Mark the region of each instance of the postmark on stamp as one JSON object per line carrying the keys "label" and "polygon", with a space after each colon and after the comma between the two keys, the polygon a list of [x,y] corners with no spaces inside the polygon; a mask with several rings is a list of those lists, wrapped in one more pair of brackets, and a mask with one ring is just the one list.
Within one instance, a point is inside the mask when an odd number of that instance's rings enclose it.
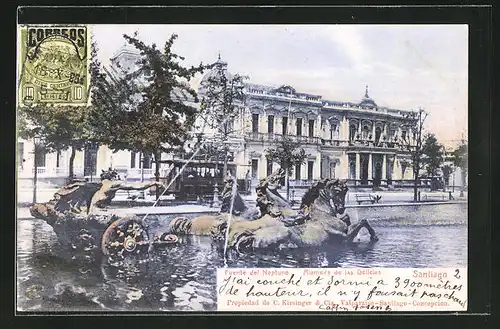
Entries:
{"label": "postmark on stamp", "polygon": [[18,101],[20,105],[47,103],[66,105],[86,105],[89,99],[89,57],[88,30],[86,26],[79,25],[64,26],[60,25],[33,25],[29,26],[21,26],[19,31],[20,43],[18,49],[19,76]]}

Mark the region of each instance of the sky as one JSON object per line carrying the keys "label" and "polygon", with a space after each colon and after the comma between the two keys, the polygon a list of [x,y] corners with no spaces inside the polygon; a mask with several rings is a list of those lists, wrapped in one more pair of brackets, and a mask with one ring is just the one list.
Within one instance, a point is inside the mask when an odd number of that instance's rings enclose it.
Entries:
{"label": "sky", "polygon": [[[174,52],[185,57],[184,65],[210,64],[217,60],[218,55],[227,62],[229,71],[249,76],[249,82],[277,86],[290,85],[300,92],[321,95],[324,100],[359,102],[364,95],[367,84],[370,97],[380,106],[402,109],[413,109],[424,108],[429,114],[426,123],[426,130],[435,134],[440,142],[448,146],[454,145],[462,136],[467,137],[468,94],[468,25],[93,25],[92,32],[99,49],[99,58],[104,65],[109,64],[109,59],[125,42],[123,34],[133,34],[136,30],[140,39],[149,44],[155,43],[161,48],[173,32],[179,35],[173,46]],[[191,82],[195,88],[201,79],[199,75]]]}

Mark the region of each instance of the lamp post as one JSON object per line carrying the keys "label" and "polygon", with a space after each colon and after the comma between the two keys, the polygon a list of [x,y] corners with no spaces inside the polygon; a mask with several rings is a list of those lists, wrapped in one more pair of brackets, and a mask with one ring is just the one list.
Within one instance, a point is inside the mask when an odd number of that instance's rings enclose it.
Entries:
{"label": "lamp post", "polygon": [[[220,207],[219,192],[217,180],[219,178],[217,174],[218,172],[219,151],[220,150],[217,150],[216,153],[216,160],[214,176],[215,181],[214,188],[214,192],[213,196],[212,207],[216,208]],[[222,177],[224,177],[224,173],[223,172]]]}
{"label": "lamp post", "polygon": [[140,155],[140,159],[141,171],[141,182],[144,182],[144,161],[145,159],[143,154],[141,151]]}
{"label": "lamp post", "polygon": [[[140,153],[140,157],[141,175],[141,183],[144,182],[144,160],[145,160],[143,152]],[[144,199],[145,199],[145,195],[146,195],[144,190],[141,190],[141,198]]]}
{"label": "lamp post", "polygon": [[452,190],[454,194],[455,180],[455,167],[452,167],[452,171],[453,183]]}
{"label": "lamp post", "polygon": [[33,182],[33,204],[35,204],[37,200],[37,182],[38,166],[39,140],[36,136],[33,140],[34,144],[34,152],[33,150],[34,158],[33,156],[34,161],[34,165]]}

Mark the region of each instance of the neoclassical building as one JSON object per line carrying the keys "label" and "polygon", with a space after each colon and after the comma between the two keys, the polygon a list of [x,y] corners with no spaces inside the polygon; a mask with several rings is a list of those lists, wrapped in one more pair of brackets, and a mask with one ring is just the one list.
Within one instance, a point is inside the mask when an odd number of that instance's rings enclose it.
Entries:
{"label": "neoclassical building", "polygon": [[[321,95],[302,93],[289,86],[279,87],[245,83],[246,102],[242,105],[238,116],[234,121],[235,131],[230,140],[231,152],[230,163],[238,178],[245,178],[248,172],[255,180],[265,177],[278,168],[278,164],[265,158],[266,149],[273,147],[273,143],[285,135],[299,142],[308,155],[306,162],[292,170],[291,178],[297,186],[319,178],[334,178],[349,179],[349,184],[366,186],[377,185],[383,186],[395,184],[399,181],[412,179],[412,171],[407,153],[402,145],[413,142],[414,137],[406,117],[409,111],[378,106],[369,95],[368,85],[359,102],[352,102],[325,100]],[[98,176],[102,169],[116,168],[129,180],[150,180],[154,174],[154,164],[150,156],[128,151],[113,152],[103,144],[97,148],[77,151],[74,163],[76,176]],[[63,151],[44,155],[38,161],[37,168],[39,179],[60,184],[67,175],[69,151]],[[22,179],[29,181],[33,176],[34,165],[32,153],[33,145],[31,141],[18,140],[18,176],[22,185]],[[113,56],[107,70],[112,72],[117,67],[133,67],[135,60],[140,54],[129,46],[123,46]],[[165,178],[172,166],[162,163],[161,174]],[[227,68],[227,64],[219,58],[216,64]],[[162,159],[175,158],[174,154],[163,154]],[[211,131],[205,131],[209,139]]]}
{"label": "neoclassical building", "polygon": [[243,163],[248,163],[251,167],[252,176],[262,178],[269,174],[276,165],[265,158],[265,150],[273,146],[273,141],[278,140],[285,135],[300,143],[308,155],[306,162],[293,170],[292,178],[296,180],[312,180],[322,178],[335,178],[348,179],[351,184],[360,185],[390,185],[395,180],[412,179],[412,171],[409,161],[409,156],[404,147],[408,138],[411,144],[414,137],[410,131],[406,115],[407,111],[380,107],[369,97],[367,88],[364,96],[359,103],[355,103],[323,100],[321,96],[298,92],[289,86],[279,89],[268,86],[253,84],[246,84],[247,99],[245,119],[241,127],[244,140],[244,151],[240,158]]}

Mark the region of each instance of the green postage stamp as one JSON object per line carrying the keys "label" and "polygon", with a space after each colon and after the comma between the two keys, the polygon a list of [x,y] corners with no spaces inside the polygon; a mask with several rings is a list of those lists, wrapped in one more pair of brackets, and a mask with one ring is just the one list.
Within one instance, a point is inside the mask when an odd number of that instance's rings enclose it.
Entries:
{"label": "green postage stamp", "polygon": [[89,100],[89,84],[90,80],[89,67],[89,35],[87,27],[83,25],[29,25],[19,27],[18,34],[18,60],[19,68],[18,75],[19,79],[18,98],[19,105],[26,105],[44,103],[67,105],[86,105]]}

